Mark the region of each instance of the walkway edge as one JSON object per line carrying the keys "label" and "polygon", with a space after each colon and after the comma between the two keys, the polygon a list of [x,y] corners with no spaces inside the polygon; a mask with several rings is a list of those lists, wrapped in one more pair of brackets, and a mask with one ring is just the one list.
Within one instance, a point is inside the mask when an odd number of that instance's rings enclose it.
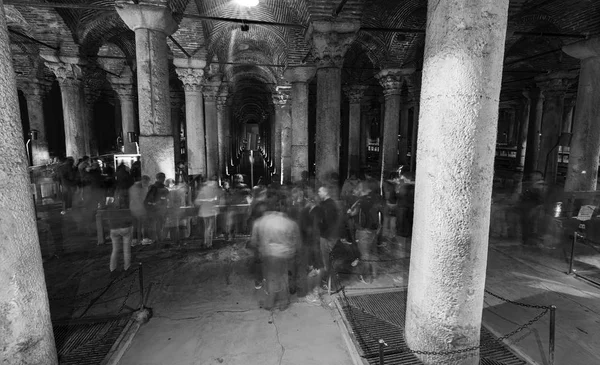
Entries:
{"label": "walkway edge", "polygon": [[343,311],[340,306],[339,300],[336,296],[334,299],[335,306],[335,310],[331,311],[335,321],[341,333],[350,355],[352,359],[353,365],[369,365],[360,355],[354,341],[352,339],[350,334],[351,332],[351,328],[348,323]]}
{"label": "walkway edge", "polygon": [[132,342],[134,337],[138,331],[141,327],[141,324],[131,318],[128,323],[117,340],[115,342],[105,358],[100,365],[117,365]]}
{"label": "walkway edge", "polygon": [[[541,365],[524,352],[523,350],[516,345],[507,341],[502,341],[502,343],[508,350],[512,352],[519,357],[529,365]],[[488,325],[482,322],[482,326],[491,333],[491,334],[497,338],[500,338],[503,334],[500,333],[492,328]]]}

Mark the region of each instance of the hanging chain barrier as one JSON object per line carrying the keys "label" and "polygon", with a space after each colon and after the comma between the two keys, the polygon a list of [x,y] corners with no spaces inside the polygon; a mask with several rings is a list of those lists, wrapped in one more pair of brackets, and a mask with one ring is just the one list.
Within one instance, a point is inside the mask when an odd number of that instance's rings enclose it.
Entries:
{"label": "hanging chain barrier", "polygon": [[[523,307],[535,309],[542,309],[541,312],[524,324],[516,328],[512,331],[502,336],[486,341],[481,342],[478,346],[446,351],[424,351],[411,349],[407,347],[391,346],[380,337],[372,333],[355,318],[353,310],[358,309],[363,313],[368,314],[393,326],[398,327],[398,325],[367,311],[363,308],[358,308],[351,304],[346,294],[346,289],[340,279],[338,272],[333,265],[334,259],[333,252],[329,254],[330,266],[335,276],[337,284],[341,288],[335,292],[341,292],[342,304],[347,309],[350,316],[351,323],[359,327],[373,341],[379,344],[379,351],[380,365],[384,365],[385,347],[392,347],[395,353],[411,353],[421,355],[428,355],[447,356],[461,354],[478,351],[485,346],[498,344],[531,326],[542,318],[548,313],[550,313],[549,350],[549,364],[554,365],[555,325],[555,316],[556,308],[553,304],[552,306],[534,305],[510,300],[486,290],[486,293],[504,302]],[[359,337],[362,341],[362,335],[361,331],[356,331]],[[376,287],[371,290],[376,290]]]}

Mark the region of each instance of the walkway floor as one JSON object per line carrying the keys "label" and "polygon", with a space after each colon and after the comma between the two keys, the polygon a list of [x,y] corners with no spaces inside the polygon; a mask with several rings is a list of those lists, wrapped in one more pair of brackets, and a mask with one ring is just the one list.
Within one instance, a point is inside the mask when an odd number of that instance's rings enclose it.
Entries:
{"label": "walkway floor", "polygon": [[[201,250],[195,244],[167,249],[152,246],[134,247],[134,260],[144,262],[145,286],[151,285],[148,306],[153,307],[154,317],[141,327],[121,361],[121,365],[238,364],[351,364],[352,360],[344,340],[336,312],[326,294],[321,306],[297,301],[285,311],[270,312],[258,307],[260,292],[255,290],[247,268],[249,252],[243,248],[243,243],[227,244],[217,241],[213,250]],[[566,274],[568,266],[562,249],[526,248],[513,240],[491,239],[488,260],[487,290],[509,299],[536,305],[556,305],[556,365],[600,365],[600,288]],[[46,278],[51,296],[83,293],[103,285],[107,279],[110,245],[96,246],[93,236],[85,239],[70,238],[66,256],[45,262]],[[408,262],[404,248],[393,245],[382,250],[383,257],[398,257],[398,260],[381,263],[379,278],[372,285],[358,282],[354,269],[349,264],[346,247],[342,246],[339,257],[347,259],[339,271],[349,290],[391,289],[406,286]],[[483,319],[486,326],[499,335],[511,332],[538,314],[541,310],[516,306],[486,295]],[[510,338],[517,352],[539,365],[549,365],[548,353],[549,317],[547,313],[541,320]],[[122,303],[120,288],[91,309],[85,316],[113,314]],[[55,304],[51,306],[53,318],[62,318],[82,313],[75,302],[71,307]],[[578,261],[593,264],[600,259],[599,253],[578,247]],[[136,284],[123,310],[135,308],[140,302]]]}

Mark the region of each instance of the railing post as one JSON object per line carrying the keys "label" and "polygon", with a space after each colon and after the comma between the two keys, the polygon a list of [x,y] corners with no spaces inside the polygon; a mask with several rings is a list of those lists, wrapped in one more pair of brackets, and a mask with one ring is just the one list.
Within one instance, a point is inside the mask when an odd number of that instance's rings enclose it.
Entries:
{"label": "railing post", "polygon": [[570,258],[569,269],[568,274],[572,274],[573,272],[574,252],[577,239],[579,233],[577,232],[579,231],[575,231],[573,234],[573,238],[571,248],[571,253]]}
{"label": "railing post", "polygon": [[379,339],[378,344],[379,342],[379,361],[380,365],[384,365],[384,345],[385,343],[383,339]]}
{"label": "railing post", "polygon": [[550,308],[550,318],[549,341],[549,365],[554,365],[555,353],[555,326],[556,306],[552,305]]}
{"label": "railing post", "polygon": [[140,294],[140,309],[144,309],[144,294],[143,275],[143,269],[142,264],[143,263],[139,262],[139,268],[138,272],[139,276]]}

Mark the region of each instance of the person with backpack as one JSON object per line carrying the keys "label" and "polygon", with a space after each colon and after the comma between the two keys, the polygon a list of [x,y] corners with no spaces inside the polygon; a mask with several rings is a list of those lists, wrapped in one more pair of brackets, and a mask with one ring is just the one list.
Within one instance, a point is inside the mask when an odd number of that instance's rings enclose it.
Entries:
{"label": "person with backpack", "polygon": [[356,239],[358,243],[358,249],[360,253],[360,260],[362,268],[359,280],[366,284],[364,276],[368,277],[369,283],[371,283],[376,275],[376,267],[373,263],[376,258],[375,252],[378,236],[382,227],[381,217],[385,208],[384,206],[385,202],[380,195],[373,193],[372,189],[367,182],[361,182],[357,189],[358,201],[346,212],[355,219],[356,235]]}
{"label": "person with backpack", "polygon": [[149,221],[150,229],[152,233],[154,241],[158,243],[163,238],[162,236],[163,226],[165,221],[168,208],[168,201],[169,191],[164,183],[166,178],[165,173],[159,172],[156,176],[156,182],[150,186],[144,202],[147,212]]}

